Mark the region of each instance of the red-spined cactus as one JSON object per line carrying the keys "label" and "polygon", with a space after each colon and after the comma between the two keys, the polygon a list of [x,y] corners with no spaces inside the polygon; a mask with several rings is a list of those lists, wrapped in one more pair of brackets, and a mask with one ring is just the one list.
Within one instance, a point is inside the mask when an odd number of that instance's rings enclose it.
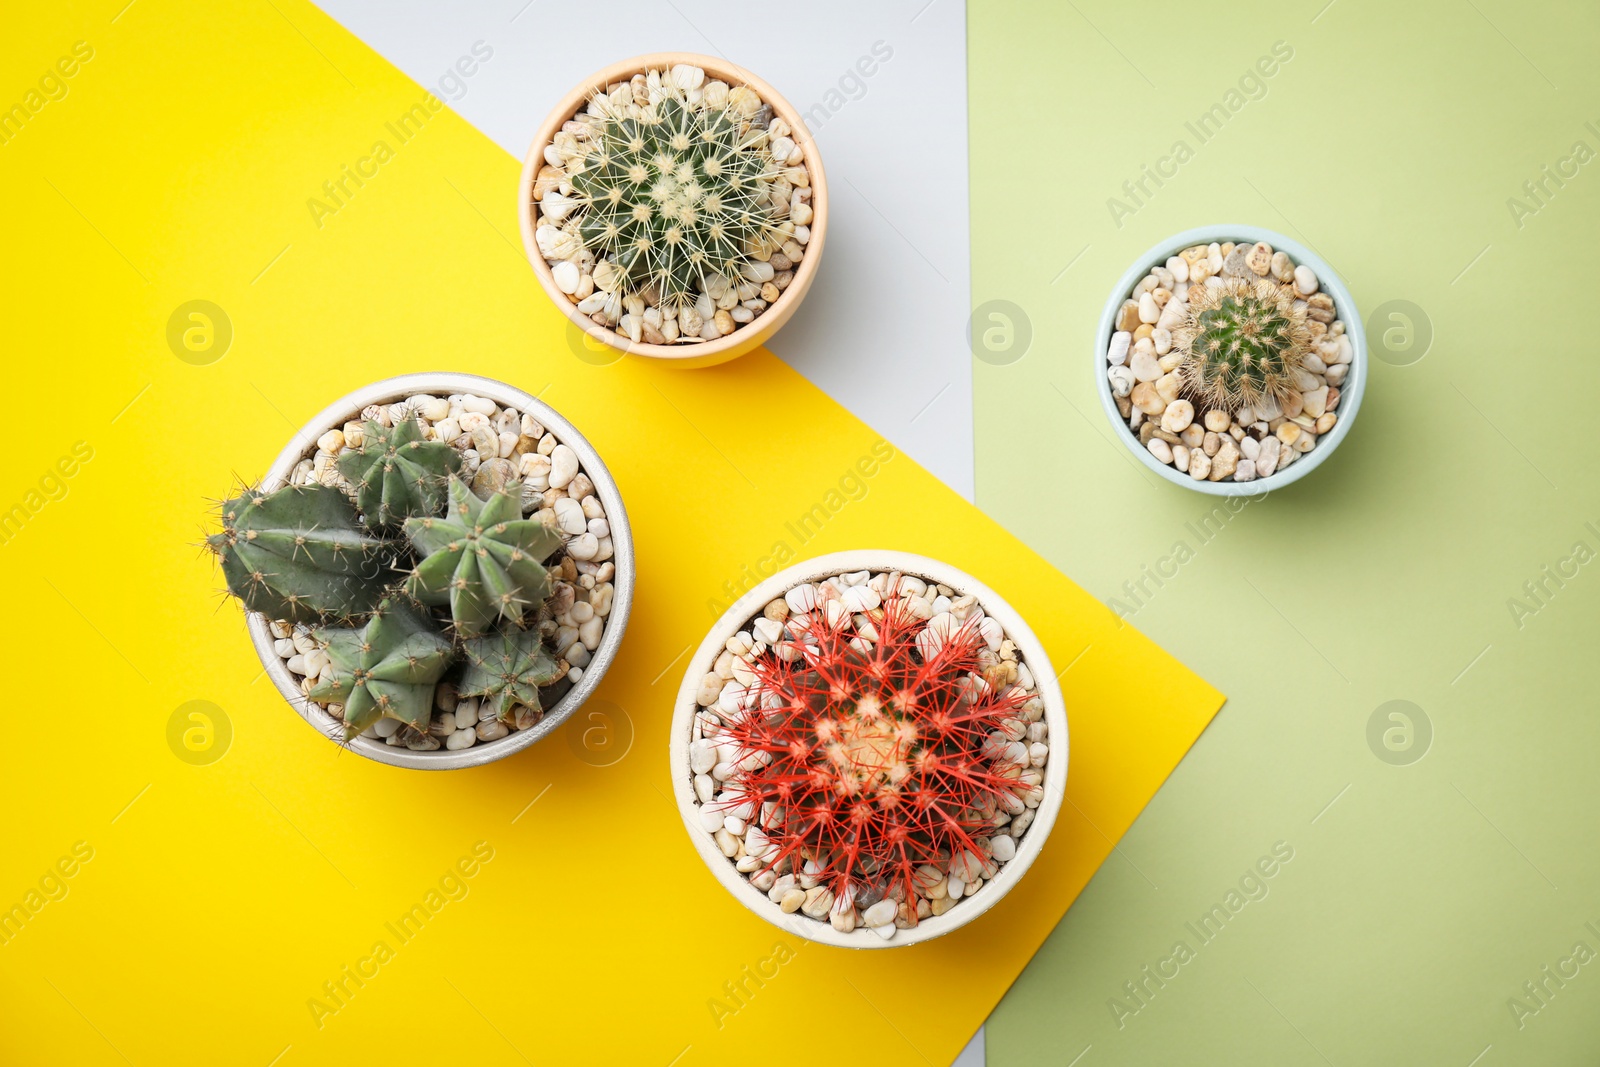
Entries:
{"label": "red-spined cactus", "polygon": [[[1000,694],[980,675],[980,652],[985,646],[974,618],[939,635],[911,613],[904,598],[892,596],[862,622],[832,603],[789,618],[787,632],[772,651],[757,657],[742,708],[717,739],[737,745],[738,759],[716,805],[743,816],[766,835],[766,867],[803,869],[840,899],[865,907],[882,898],[913,902],[922,867],[985,867],[993,862],[978,840],[992,831],[998,811],[1021,808],[1020,766],[1006,762],[1003,724],[1016,720],[1030,695],[1012,686]],[[915,906],[899,909],[907,925],[917,924]]]}

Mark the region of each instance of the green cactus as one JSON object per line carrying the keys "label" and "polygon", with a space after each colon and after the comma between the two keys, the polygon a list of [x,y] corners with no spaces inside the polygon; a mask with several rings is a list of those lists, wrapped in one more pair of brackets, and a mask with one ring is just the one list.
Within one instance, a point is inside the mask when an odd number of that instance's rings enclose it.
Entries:
{"label": "green cactus", "polygon": [[[582,154],[567,164],[578,208],[576,229],[579,239],[597,258],[621,271],[619,290],[639,293],[653,285],[662,303],[679,306],[693,301],[704,277],[717,274],[738,283],[740,265],[762,247],[776,248],[783,239],[772,219],[769,197],[781,169],[768,148],[768,133],[733,108],[690,103],[684,92],[663,79],[659,98],[635,118],[602,97],[597,100],[607,117],[589,119],[590,137],[579,143]],[[603,267],[596,269],[597,285],[602,279]]]}
{"label": "green cactus", "polygon": [[408,581],[408,592],[426,605],[449,605],[457,634],[467,638],[481,636],[498,617],[519,626],[527,608],[539,604],[550,594],[551,582],[542,562],[562,545],[560,534],[541,522],[521,518],[521,485],[514,483],[485,501],[476,497],[464,482],[452,475],[448,483],[449,506],[446,516],[407,519],[404,530],[423,557]]}
{"label": "green cactus", "polygon": [[1219,287],[1192,285],[1185,320],[1173,331],[1174,347],[1184,356],[1180,372],[1185,392],[1203,405],[1233,412],[1269,397],[1279,401],[1295,387],[1295,375],[1312,343],[1304,314],[1287,292],[1268,282],[1231,280]]}
{"label": "green cactus", "polygon": [[446,442],[425,440],[423,428],[417,419],[405,419],[392,428],[366,419],[360,445],[339,455],[337,465],[340,474],[355,487],[357,502],[370,526],[393,526],[415,516],[437,514],[444,502],[446,479],[460,468],[460,455]]}
{"label": "green cactus", "polygon": [[320,628],[312,636],[325,645],[331,664],[308,693],[312,700],[343,704],[346,739],[352,739],[381,718],[394,718],[420,731],[427,731],[433,705],[435,685],[453,659],[453,646],[423,619],[402,603],[387,599],[377,608],[369,622],[361,629]]}
{"label": "green cactus", "polygon": [[283,487],[267,493],[252,489],[220,504],[221,531],[208,536],[205,543],[220,561],[230,592],[250,610],[264,613],[268,618],[306,624],[362,615],[375,609],[395,575],[391,569],[395,544],[363,528],[347,496],[336,488],[315,484]]}
{"label": "green cactus", "polygon": [[505,632],[465,642],[464,649],[467,665],[458,689],[462,696],[481,698],[491,706],[500,721],[510,723],[517,704],[538,710],[541,705],[540,688],[557,680],[564,672],[543,646],[541,634],[535,630],[520,632]]}

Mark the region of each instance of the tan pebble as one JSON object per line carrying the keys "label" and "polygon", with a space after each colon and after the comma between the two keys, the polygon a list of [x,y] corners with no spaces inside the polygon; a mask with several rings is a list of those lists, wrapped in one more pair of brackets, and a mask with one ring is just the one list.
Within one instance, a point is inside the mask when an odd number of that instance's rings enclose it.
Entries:
{"label": "tan pebble", "polygon": [[1156,380],[1155,387],[1158,393],[1167,404],[1171,404],[1178,396],[1181,386],[1181,382],[1177,374],[1169,372]]}
{"label": "tan pebble", "polygon": [[1220,433],[1228,429],[1231,419],[1226,411],[1219,409],[1211,409],[1204,414],[1204,423],[1207,430]]}
{"label": "tan pebble", "polygon": [[1193,479],[1200,480],[1205,480],[1210,473],[1211,465],[1211,459],[1203,451],[1190,450],[1188,472]]}
{"label": "tan pebble", "polygon": [[1124,302],[1120,311],[1117,323],[1117,330],[1131,333],[1138,328],[1141,323],[1139,315],[1139,306],[1137,301],[1131,300]]}
{"label": "tan pebble", "polygon": [[1302,436],[1302,428],[1294,422],[1285,421],[1276,429],[1276,437],[1285,445],[1293,446],[1296,441]]}
{"label": "tan pebble", "polygon": [[1285,417],[1292,418],[1300,414],[1303,409],[1304,399],[1301,393],[1297,391],[1290,391],[1280,403]]}
{"label": "tan pebble", "polygon": [[1273,251],[1270,245],[1263,242],[1257,242],[1250,250],[1246,259],[1247,266],[1255,275],[1264,277],[1268,274],[1272,263]]}
{"label": "tan pebble", "polygon": [[1153,383],[1146,381],[1141,381],[1134,386],[1130,398],[1134,406],[1146,414],[1152,416],[1162,414],[1167,406],[1168,402],[1162,398]]}
{"label": "tan pebble", "polygon": [[1179,433],[1193,423],[1194,417],[1194,409],[1192,403],[1183,399],[1178,399],[1169,403],[1162,415],[1161,423],[1164,430],[1173,433]]}
{"label": "tan pebble", "polygon": [[1330,386],[1326,403],[1326,410],[1331,411],[1335,409],[1339,402],[1341,394],[1340,389]]}
{"label": "tan pebble", "polygon": [[1203,442],[1205,430],[1201,424],[1192,424],[1182,431],[1181,437],[1184,443],[1192,449],[1198,449]]}
{"label": "tan pebble", "polygon": [[1277,282],[1286,284],[1292,281],[1294,272],[1294,265],[1287,254],[1281,251],[1273,252],[1271,260],[1270,271],[1272,276]]}
{"label": "tan pebble", "polygon": [[1230,437],[1223,436],[1221,440],[1220,448],[1213,458],[1211,470],[1207,478],[1212,481],[1219,481],[1236,473],[1241,454],[1239,448]]}
{"label": "tan pebble", "polygon": [[1209,431],[1206,432],[1202,441],[1202,451],[1209,457],[1214,457],[1220,448],[1222,439],[1219,434]]}
{"label": "tan pebble", "polygon": [[1151,337],[1155,329],[1154,326],[1148,323],[1141,323],[1133,333],[1133,339],[1136,341]]}
{"label": "tan pebble", "polygon": [[1338,416],[1332,412],[1327,412],[1317,418],[1315,425],[1315,429],[1318,434],[1325,434],[1331,430],[1337,422]]}

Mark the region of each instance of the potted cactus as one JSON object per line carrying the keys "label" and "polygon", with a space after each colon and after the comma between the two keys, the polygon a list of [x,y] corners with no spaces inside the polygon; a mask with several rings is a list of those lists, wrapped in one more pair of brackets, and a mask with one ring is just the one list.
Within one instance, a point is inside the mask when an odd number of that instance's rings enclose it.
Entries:
{"label": "potted cactus", "polygon": [[716,878],[756,914],[801,936],[844,947],[871,948],[911,944],[950,932],[991,908],[1024,874],[1053,826],[1066,778],[1067,728],[1062,698],[1046,653],[1024,622],[998,595],[966,574],[931,559],[886,550],[823,556],[774,575],[728,609],[692,658],[678,696],[671,736],[671,769],[679,807],[692,840]]}
{"label": "potted cactus", "polygon": [[543,288],[579,330],[622,353],[673,361],[678,366],[704,366],[729,360],[764,343],[793,313],[811,285],[823,247],[827,214],[826,184],[819,155],[798,114],[775,90],[750,73],[716,58],[681,53],[642,56],[598,72],[574,89],[549,115],[533,140],[522,175],[518,206],[524,245]]}
{"label": "potted cactus", "polygon": [[1182,233],[1144,254],[1113,290],[1101,320],[1096,353],[1101,400],[1120,435],[1146,465],[1168,480],[1214,495],[1247,495],[1277,488],[1308,474],[1344,439],[1359,407],[1366,377],[1366,350],[1361,321],[1342,281],[1320,258],[1282,235],[1245,226],[1215,226]]}
{"label": "potted cactus", "polygon": [[229,592],[247,611],[250,631],[266,671],[296,710],[327,736],[375,760],[402,766],[439,769],[477,765],[517,752],[556,728],[592,691],[617,651],[627,619],[633,583],[631,540],[620,496],[599,456],[570,424],[534,397],[496,381],[461,374],[418,374],[382,381],[348,396],[322,412],[287,446],[262,482],[223,501],[207,545],[220,565]]}

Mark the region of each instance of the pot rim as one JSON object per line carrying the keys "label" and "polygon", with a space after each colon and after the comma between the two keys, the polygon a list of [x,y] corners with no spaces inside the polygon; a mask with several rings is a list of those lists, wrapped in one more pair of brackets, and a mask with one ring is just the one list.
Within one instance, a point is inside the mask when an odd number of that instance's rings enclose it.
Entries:
{"label": "pot rim", "polygon": [[[525,160],[519,184],[517,211],[523,245],[538,280],[553,303],[580,332],[624,353],[662,360],[681,366],[704,366],[730,360],[759,346],[785,324],[802,302],[820,264],[827,230],[828,202],[826,178],[819,148],[799,112],[770,84],[744,68],[721,58],[688,52],[659,52],[640,55],[602,68],[582,80],[561,99],[537,129]],[[576,310],[576,304],[555,285],[551,268],[538,248],[535,236],[533,184],[544,161],[543,152],[558,130],[580,110],[594,89],[652,68],[667,69],[680,62],[703,68],[708,76],[752,88],[791,128],[791,138],[802,145],[812,193],[811,238],[791,283],[770,306],[748,324],[719,339],[698,344],[666,345],[635,343],[613,329],[600,326]]]}
{"label": "pot rim", "polygon": [[290,707],[328,739],[376,762],[413,769],[450,770],[484,765],[522,751],[554,731],[590,696],[616,657],[629,617],[635,582],[634,556],[629,521],[615,480],[589,441],[564,417],[533,395],[499,380],[466,373],[438,371],[391,376],[350,392],[321,410],[293,436],[261,480],[261,489],[270,490],[285,484],[295,465],[315,448],[316,439],[328,429],[343,426],[370,404],[389,403],[417,394],[472,393],[535,416],[551,432],[578,455],[581,470],[591,478],[610,524],[615,567],[613,606],[601,639],[581,680],[533,726],[493,742],[479,743],[461,751],[414,751],[360,736],[348,744],[343,739],[343,724],[300,693],[299,680],[276,654],[267,618],[260,612],[246,611],[249,634],[264,669]]}
{"label": "pot rim", "polygon": [[[971,575],[939,560],[896,550],[860,549],[825,554],[797,563],[765,579],[724,611],[691,657],[675,701],[669,741],[669,757],[675,799],[686,831],[711,874],[743,905],[763,919],[807,940],[850,949],[893,949],[917,944],[949,933],[979,918],[1010,892],[1036,859],[1054,827],[1068,778],[1069,734],[1064,698],[1044,645],[1014,608],[994,590]],[[1018,647],[1035,678],[1049,728],[1050,755],[1043,784],[1045,795],[1013,859],[1003,864],[988,889],[941,916],[931,917],[887,940],[861,926],[847,934],[801,914],[786,915],[734,867],[699,824],[688,751],[699,681],[708,672],[727,641],[759,614],[766,603],[802,583],[862,569],[912,574],[975,596],[986,614],[997,619]]]}
{"label": "pot rim", "polygon": [[[1213,224],[1182,231],[1155,244],[1132,262],[1111,292],[1099,319],[1093,362],[1099,398],[1120,439],[1145,466],[1169,482],[1210,496],[1260,496],[1291,484],[1317,468],[1342,443],[1358,413],[1366,385],[1368,364],[1365,331],[1356,304],[1343,280],[1319,255],[1287,236],[1265,228],[1245,225]],[[1318,277],[1319,289],[1332,297],[1352,345],[1351,369],[1341,392],[1338,422],[1330,433],[1320,437],[1316,447],[1283,472],[1249,482],[1200,482],[1151,456],[1119,413],[1107,375],[1106,354],[1120,307],[1136,283],[1154,266],[1191,245],[1242,239],[1251,243],[1263,241],[1288,254],[1297,263],[1311,267]]]}

